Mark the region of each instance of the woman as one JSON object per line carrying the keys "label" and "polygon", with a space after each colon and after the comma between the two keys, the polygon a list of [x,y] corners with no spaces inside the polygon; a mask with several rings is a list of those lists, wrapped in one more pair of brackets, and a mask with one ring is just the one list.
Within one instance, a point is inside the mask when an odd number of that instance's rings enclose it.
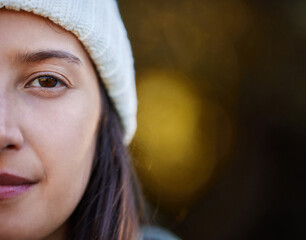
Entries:
{"label": "woman", "polygon": [[140,214],[137,187],[133,186],[133,177],[125,147],[133,136],[136,126],[136,98],[134,82],[133,61],[128,40],[115,2],[111,0],[99,1],[8,1],[0,0],[0,8],[0,188],[0,239],[10,240],[32,239],[58,240],[77,239],[135,239],[139,234],[139,222]]}
{"label": "woman", "polygon": [[130,45],[115,0],[109,0],[0,0],[0,167],[0,239],[11,240],[81,240],[136,239],[173,239],[170,235],[165,234],[158,229],[150,228],[140,231],[139,225],[143,222],[141,198],[129,162],[125,146],[132,140],[136,127],[136,97],[133,62]]}

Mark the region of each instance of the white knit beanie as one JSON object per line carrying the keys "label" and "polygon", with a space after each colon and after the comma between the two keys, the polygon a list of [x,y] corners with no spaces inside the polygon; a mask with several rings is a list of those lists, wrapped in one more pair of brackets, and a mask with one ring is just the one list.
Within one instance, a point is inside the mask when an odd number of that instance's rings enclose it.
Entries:
{"label": "white knit beanie", "polygon": [[131,141],[136,130],[136,120],[137,102],[133,61],[130,43],[115,0],[0,0],[0,8],[5,8],[19,11],[22,10],[36,14],[48,18],[56,24],[73,33],[82,43],[95,64],[106,88],[120,116],[124,131],[124,141],[126,145]]}

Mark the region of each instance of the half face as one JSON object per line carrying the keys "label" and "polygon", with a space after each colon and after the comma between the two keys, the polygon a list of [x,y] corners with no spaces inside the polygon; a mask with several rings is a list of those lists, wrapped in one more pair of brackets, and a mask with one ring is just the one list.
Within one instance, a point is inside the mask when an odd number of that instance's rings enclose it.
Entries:
{"label": "half face", "polygon": [[1,8],[0,13],[0,185],[0,239],[12,240],[32,239],[64,239],[65,228],[67,220],[79,202],[84,192],[89,179],[94,152],[101,105],[97,78],[93,67],[83,47],[73,34],[66,31],[47,20],[29,13],[9,11]]}

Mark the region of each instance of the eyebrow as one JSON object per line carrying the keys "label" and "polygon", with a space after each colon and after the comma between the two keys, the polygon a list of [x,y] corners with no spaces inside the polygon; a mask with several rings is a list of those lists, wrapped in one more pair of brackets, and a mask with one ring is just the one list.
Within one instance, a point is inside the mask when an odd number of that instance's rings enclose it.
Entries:
{"label": "eyebrow", "polygon": [[65,51],[59,50],[41,50],[43,51],[32,52],[28,52],[20,54],[18,54],[16,58],[17,62],[26,63],[31,63],[38,62],[52,58],[63,59],[70,63],[80,64],[81,62],[81,60],[77,57],[71,53]]}

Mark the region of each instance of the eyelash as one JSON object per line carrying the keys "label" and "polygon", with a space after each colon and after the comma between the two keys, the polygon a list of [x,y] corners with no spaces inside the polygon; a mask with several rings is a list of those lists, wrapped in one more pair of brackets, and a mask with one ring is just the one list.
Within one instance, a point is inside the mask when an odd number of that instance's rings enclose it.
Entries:
{"label": "eyelash", "polygon": [[[34,87],[46,89],[51,89],[61,87],[57,85],[61,85],[67,87],[67,84],[62,80],[57,77],[50,75],[41,75],[36,77],[30,81],[24,86],[27,88]],[[56,85],[54,86],[45,87],[40,85],[42,84],[38,81],[41,81],[43,79],[55,80],[56,81]],[[37,81],[36,85],[37,84],[41,86],[31,86],[35,81]]]}

